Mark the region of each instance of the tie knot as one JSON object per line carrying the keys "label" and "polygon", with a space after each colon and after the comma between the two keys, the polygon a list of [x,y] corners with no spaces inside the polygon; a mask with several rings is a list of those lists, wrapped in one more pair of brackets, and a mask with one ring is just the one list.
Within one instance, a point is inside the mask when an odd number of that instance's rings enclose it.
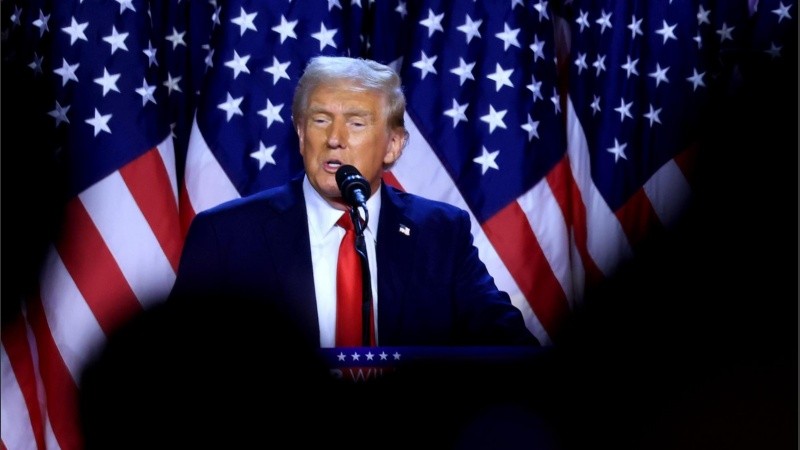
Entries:
{"label": "tie knot", "polygon": [[339,219],[336,224],[346,230],[353,230],[354,226],[349,213],[345,212]]}

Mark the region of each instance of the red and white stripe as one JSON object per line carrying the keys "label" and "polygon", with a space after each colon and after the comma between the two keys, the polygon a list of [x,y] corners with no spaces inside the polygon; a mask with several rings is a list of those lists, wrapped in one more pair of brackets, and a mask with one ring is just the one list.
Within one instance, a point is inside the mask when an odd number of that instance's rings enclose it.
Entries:
{"label": "red and white stripe", "polygon": [[0,431],[3,446],[9,450],[27,448],[49,448],[78,449],[82,447],[77,411],[78,388],[83,368],[102,348],[110,334],[131,317],[166,297],[173,284],[182,245],[182,236],[179,224],[175,159],[171,138],[85,190],[67,204],[61,236],[47,254],[40,277],[39,296],[26,301],[24,314],[19,321],[3,329],[0,356],[2,360],[2,405]]}

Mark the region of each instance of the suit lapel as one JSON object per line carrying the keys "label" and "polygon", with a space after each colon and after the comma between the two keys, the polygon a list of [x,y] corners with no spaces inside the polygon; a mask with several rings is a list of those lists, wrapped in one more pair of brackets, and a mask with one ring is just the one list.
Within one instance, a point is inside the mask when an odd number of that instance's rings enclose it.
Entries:
{"label": "suit lapel", "polygon": [[264,256],[271,259],[281,285],[286,287],[279,300],[284,302],[283,306],[301,321],[307,331],[309,339],[313,342],[319,342],[319,328],[307,220],[308,222],[302,191],[302,178],[291,181],[286,190],[279,195],[271,205],[271,210],[267,212],[267,218],[263,224],[264,239],[268,244],[268,254]]}
{"label": "suit lapel", "polygon": [[405,206],[400,197],[384,184],[381,189],[382,200],[378,236],[376,247],[378,274],[378,294],[379,310],[378,319],[379,339],[383,342],[392,342],[399,333],[404,319],[402,315],[403,307],[402,302],[412,271],[412,263],[416,247],[417,237],[415,226],[405,214]]}

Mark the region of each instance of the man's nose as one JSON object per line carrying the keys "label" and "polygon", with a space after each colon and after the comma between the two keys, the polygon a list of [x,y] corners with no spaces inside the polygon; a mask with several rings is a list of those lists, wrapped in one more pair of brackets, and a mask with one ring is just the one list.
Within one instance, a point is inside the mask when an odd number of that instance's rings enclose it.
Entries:
{"label": "man's nose", "polygon": [[342,121],[334,120],[331,125],[329,129],[328,137],[327,138],[329,147],[334,148],[338,148],[346,146],[347,140],[347,131],[346,124]]}

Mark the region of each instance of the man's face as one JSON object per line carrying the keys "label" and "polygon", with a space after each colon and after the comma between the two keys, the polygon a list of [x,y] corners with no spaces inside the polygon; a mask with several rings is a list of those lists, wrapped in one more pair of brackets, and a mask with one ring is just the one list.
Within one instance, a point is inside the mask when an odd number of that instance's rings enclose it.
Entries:
{"label": "man's face", "polygon": [[297,125],[301,153],[307,175],[313,187],[328,201],[341,209],[345,208],[335,178],[335,173],[340,166],[348,164],[357,168],[369,183],[373,194],[379,189],[384,164],[392,164],[401,155],[403,134],[389,130],[385,109],[385,98],[381,92],[356,90],[357,85],[350,81],[336,81],[335,83],[319,86],[310,94],[304,120]]}

